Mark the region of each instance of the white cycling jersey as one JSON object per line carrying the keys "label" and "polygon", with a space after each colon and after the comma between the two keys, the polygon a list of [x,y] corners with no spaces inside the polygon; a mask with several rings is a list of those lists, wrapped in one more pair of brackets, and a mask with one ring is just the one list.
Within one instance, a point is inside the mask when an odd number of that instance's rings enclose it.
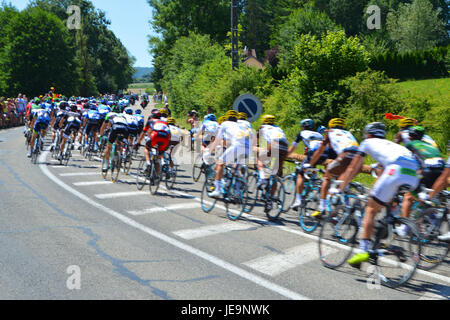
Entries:
{"label": "white cycling jersey", "polygon": [[341,129],[328,129],[327,134],[331,147],[339,156],[342,152],[354,150],[355,152],[358,148],[359,144],[355,137],[349,131]]}
{"label": "white cycling jersey", "polygon": [[216,134],[219,128],[219,123],[215,121],[207,120],[208,121],[204,121],[201,126],[200,131],[203,132],[203,140],[206,141],[211,141],[211,140]]}
{"label": "white cycling jersey", "polygon": [[273,125],[262,125],[260,128],[260,135],[267,143],[271,143],[273,141],[282,141],[286,142],[286,145],[288,143],[287,138],[284,132],[280,127]]}
{"label": "white cycling jersey", "polygon": [[221,140],[222,139],[226,141],[230,145],[243,145],[250,146],[250,138],[251,136],[249,131],[243,129],[237,122],[225,121],[221,125],[217,133],[217,139]]}
{"label": "white cycling jersey", "polygon": [[171,141],[174,142],[180,142],[181,138],[181,132],[179,128],[173,125],[169,124],[169,128],[171,133]]}
{"label": "white cycling jersey", "polygon": [[315,150],[319,148],[323,140],[323,136],[319,133],[314,131],[308,130],[302,130],[297,136],[295,140],[292,144],[292,146],[297,147],[301,140],[303,142],[304,146],[310,150]]}
{"label": "white cycling jersey", "polygon": [[385,168],[390,165],[395,163],[404,167],[412,169],[417,170],[419,166],[417,161],[414,157],[412,153],[407,148],[396,143],[386,139],[375,138],[371,138],[363,141],[359,147],[358,152],[370,155],[373,159],[381,164]]}

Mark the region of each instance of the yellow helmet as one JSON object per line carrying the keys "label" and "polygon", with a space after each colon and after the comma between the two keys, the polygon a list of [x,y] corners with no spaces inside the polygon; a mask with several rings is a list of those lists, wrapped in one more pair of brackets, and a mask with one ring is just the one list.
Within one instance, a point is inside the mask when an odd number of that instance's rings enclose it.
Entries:
{"label": "yellow helmet", "polygon": [[170,117],[167,119],[167,123],[170,124],[175,125],[176,124],[176,120],[174,118]]}
{"label": "yellow helmet", "polygon": [[226,116],[221,116],[220,118],[219,116],[218,123],[221,124],[227,120]]}
{"label": "yellow helmet", "polygon": [[230,118],[234,118],[238,119],[239,117],[239,115],[237,111],[233,110],[230,110],[226,112],[225,116],[228,120]]}
{"label": "yellow helmet", "polygon": [[160,109],[159,112],[160,112],[162,116],[166,116],[167,117],[169,115],[167,110],[165,109]]}
{"label": "yellow helmet", "polygon": [[248,118],[248,117],[247,113],[243,112],[239,112],[241,113],[238,113],[239,119],[247,120]]}
{"label": "yellow helmet", "polygon": [[274,124],[275,122],[275,116],[271,115],[264,115],[262,118],[262,123],[265,124]]}
{"label": "yellow helmet", "polygon": [[335,119],[331,119],[328,125],[329,128],[333,128],[338,127],[346,128],[346,124],[344,119],[340,118],[333,118]]}
{"label": "yellow helmet", "polygon": [[416,125],[417,121],[417,120],[410,118],[403,118],[405,119],[400,119],[399,124],[398,122],[398,127],[401,129],[403,129],[407,127]]}

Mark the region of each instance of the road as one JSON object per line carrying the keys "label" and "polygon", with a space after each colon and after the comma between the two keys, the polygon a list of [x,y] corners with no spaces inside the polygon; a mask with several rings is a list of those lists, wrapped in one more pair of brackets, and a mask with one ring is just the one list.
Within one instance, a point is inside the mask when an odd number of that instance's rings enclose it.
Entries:
{"label": "road", "polygon": [[229,221],[223,208],[217,207],[207,215],[200,208],[201,183],[194,183],[191,177],[191,153],[184,148],[178,158],[180,166],[175,190],[169,191],[163,188],[153,197],[146,188],[141,192],[137,191],[134,177],[121,174],[121,179],[116,185],[100,177],[100,159],[90,162],[81,157],[77,151],[67,167],[61,166],[46,151],[41,155],[38,165],[32,165],[27,157],[21,127],[0,132],[0,198],[1,204],[0,225],[0,299],[129,300],[386,300],[450,299],[450,269],[448,260],[432,272],[418,271],[407,286],[395,290],[380,286],[370,286],[367,273],[346,267],[335,270],[323,268],[318,258],[316,234],[308,235],[301,231],[297,217],[292,213],[284,214],[278,223],[269,223],[262,211],[255,211],[237,221]]}

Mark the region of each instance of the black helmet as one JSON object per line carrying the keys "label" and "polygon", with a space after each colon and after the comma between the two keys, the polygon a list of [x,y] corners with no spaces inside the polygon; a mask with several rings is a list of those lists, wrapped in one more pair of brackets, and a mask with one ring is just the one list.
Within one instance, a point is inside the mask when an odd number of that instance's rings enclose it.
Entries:
{"label": "black helmet", "polygon": [[161,112],[158,110],[156,109],[152,111],[151,118],[156,119],[160,119],[161,117]]}
{"label": "black helmet", "polygon": [[381,122],[375,122],[368,124],[364,129],[364,133],[365,135],[369,134],[374,137],[378,138],[382,138],[384,139],[386,135],[386,126]]}
{"label": "black helmet", "polygon": [[423,127],[419,126],[413,126],[408,129],[409,136],[411,140],[422,140],[423,137],[425,133],[425,129]]}

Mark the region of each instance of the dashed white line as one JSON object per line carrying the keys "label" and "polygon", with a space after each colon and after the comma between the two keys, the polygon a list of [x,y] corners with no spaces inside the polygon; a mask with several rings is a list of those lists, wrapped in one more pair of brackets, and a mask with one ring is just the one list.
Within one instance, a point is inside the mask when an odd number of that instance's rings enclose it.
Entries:
{"label": "dashed white line", "polygon": [[246,223],[229,222],[221,224],[213,225],[209,225],[191,229],[185,229],[173,232],[177,236],[188,240],[215,235],[232,231],[246,230],[252,228],[252,226]]}
{"label": "dashed white line", "polygon": [[72,173],[68,173],[58,174],[62,177],[68,177],[85,176],[93,176],[100,175],[100,172],[74,172]]}
{"label": "dashed white line", "polygon": [[172,210],[179,210],[190,209],[199,208],[201,204],[194,202],[190,202],[188,203],[184,203],[163,207],[159,207],[147,208],[142,210],[138,210],[126,211],[130,214],[136,216],[149,214],[162,212],[166,212]]}
{"label": "dashed white line", "polygon": [[140,196],[148,196],[149,194],[148,192],[142,191],[133,191],[131,192],[118,192],[114,193],[96,194],[94,195],[96,198],[104,200],[105,199],[111,199],[123,197]]}

